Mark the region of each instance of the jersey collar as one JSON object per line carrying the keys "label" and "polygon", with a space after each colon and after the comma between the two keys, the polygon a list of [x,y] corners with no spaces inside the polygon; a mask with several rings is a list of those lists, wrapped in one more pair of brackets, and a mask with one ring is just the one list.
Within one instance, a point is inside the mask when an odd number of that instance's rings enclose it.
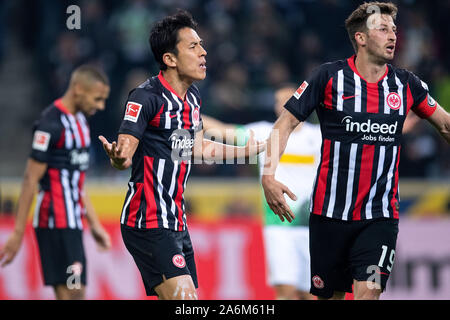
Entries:
{"label": "jersey collar", "polygon": [[[354,55],[347,59],[347,61],[349,66],[352,70],[355,73],[362,79],[367,83],[370,84],[367,80],[363,78],[357,69],[355,64],[356,56],[357,55]],[[389,71],[389,69],[387,65],[386,66],[386,71],[384,75],[376,82],[373,84],[377,84],[384,79],[387,75]]]}
{"label": "jersey collar", "polygon": [[64,105],[63,106],[62,99],[60,98],[54,101],[54,105],[61,111],[66,114],[70,114],[70,113]]}
{"label": "jersey collar", "polygon": [[162,75],[162,71],[160,71],[158,75],[158,78],[162,85],[168,90],[174,94],[182,101],[184,101],[185,100],[181,98]]}

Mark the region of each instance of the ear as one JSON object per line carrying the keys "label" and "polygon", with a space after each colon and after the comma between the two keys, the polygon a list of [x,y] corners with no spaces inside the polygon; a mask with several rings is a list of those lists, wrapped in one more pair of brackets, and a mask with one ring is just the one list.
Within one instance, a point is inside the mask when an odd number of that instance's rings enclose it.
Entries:
{"label": "ear", "polygon": [[163,62],[169,67],[176,67],[177,63],[177,59],[175,55],[172,53],[166,52],[168,53],[163,54]]}
{"label": "ear", "polygon": [[355,35],[355,39],[357,44],[361,47],[365,47],[366,45],[367,39],[367,35],[363,32],[356,32]]}
{"label": "ear", "polygon": [[79,95],[83,93],[84,89],[82,85],[78,82],[75,82],[73,88],[73,92],[74,90],[75,95]]}

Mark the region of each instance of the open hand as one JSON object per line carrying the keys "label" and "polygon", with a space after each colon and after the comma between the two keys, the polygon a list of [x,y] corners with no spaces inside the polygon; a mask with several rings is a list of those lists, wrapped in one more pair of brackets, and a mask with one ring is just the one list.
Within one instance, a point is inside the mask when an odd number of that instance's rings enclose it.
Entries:
{"label": "open hand", "polygon": [[112,166],[117,169],[122,170],[126,169],[132,165],[131,159],[126,156],[128,149],[130,149],[130,142],[128,138],[123,138],[119,146],[116,141],[109,143],[107,139],[102,136],[98,136],[99,140],[102,142],[104,150],[110,159]]}
{"label": "open hand", "polygon": [[287,203],[284,197],[285,192],[293,201],[297,200],[297,197],[290,191],[288,187],[274,179],[274,177],[270,175],[264,175],[262,179],[262,184],[266,200],[269,206],[274,213],[277,214],[282,222],[286,219],[291,223],[295,217]]}

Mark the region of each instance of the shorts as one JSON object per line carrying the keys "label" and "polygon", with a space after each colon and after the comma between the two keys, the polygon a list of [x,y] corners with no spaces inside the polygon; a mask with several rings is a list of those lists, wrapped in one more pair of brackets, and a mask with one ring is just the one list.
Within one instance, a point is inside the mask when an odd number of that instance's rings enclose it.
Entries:
{"label": "shorts", "polygon": [[141,274],[147,296],[152,296],[157,295],[153,288],[163,282],[163,274],[167,280],[177,276],[186,275],[190,275],[196,288],[198,287],[196,268],[192,243],[188,231],[177,231],[166,229],[137,229],[121,224],[122,238],[127,249],[132,256]]}
{"label": "shorts", "polygon": [[67,285],[69,289],[74,288],[79,289],[79,285],[86,285],[86,261],[82,238],[82,230],[74,229],[55,229],[35,228],[35,233],[39,249],[44,284],[53,286],[58,285]]}
{"label": "shorts", "polygon": [[311,265],[311,293],[322,298],[331,298],[335,292],[352,292],[353,280],[374,282],[380,285],[382,290],[385,289],[394,261],[398,229],[398,220],[383,218],[359,221],[344,221],[311,214],[310,219],[310,243]]}
{"label": "shorts", "polygon": [[309,242],[309,231],[308,227],[289,227],[273,225],[264,226],[264,237],[266,258],[268,269],[268,282],[270,286],[281,285],[290,285],[296,287],[297,290],[309,292],[310,288],[310,265]]}

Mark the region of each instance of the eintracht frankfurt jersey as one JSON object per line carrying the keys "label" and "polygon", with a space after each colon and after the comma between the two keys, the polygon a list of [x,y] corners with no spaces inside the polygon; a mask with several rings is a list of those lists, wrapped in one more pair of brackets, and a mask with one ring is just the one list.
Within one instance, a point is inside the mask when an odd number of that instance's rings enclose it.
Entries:
{"label": "eintracht frankfurt jersey", "polygon": [[85,178],[85,173],[89,164],[89,156],[90,136],[88,124],[84,115],[80,112],[74,115],[67,111],[59,98],[51,105],[44,110],[34,127],[34,134],[30,158],[47,164],[47,169],[39,184],[39,193],[37,199],[33,222],[34,228],[82,229],[82,215],[86,212],[82,200],[83,186]]}
{"label": "eintracht frankfurt jersey", "polygon": [[195,132],[201,128],[200,108],[201,102],[198,90],[193,84],[188,90],[184,99],[178,96],[161,74],[151,78],[130,92],[126,106],[124,118],[118,134],[129,134],[139,139],[139,145],[133,157],[132,172],[121,216],[121,223],[128,226],[142,229],[163,228],[181,231],[186,229],[186,219],[184,197],[184,192],[191,167],[191,158]]}
{"label": "eintracht frankfurt jersey", "polygon": [[388,65],[384,76],[376,83],[368,83],[358,72],[355,66],[355,55],[349,59],[325,64],[318,68],[308,80],[304,82],[284,107],[301,121],[305,120],[313,110],[317,111],[320,122],[322,134],[321,160],[318,168],[311,200],[311,213],[343,220],[363,220],[383,217],[399,219],[399,209],[398,168],[403,124],[409,111],[412,110],[423,119],[431,116],[436,109],[436,103],[429,94],[427,85],[411,72]]}

